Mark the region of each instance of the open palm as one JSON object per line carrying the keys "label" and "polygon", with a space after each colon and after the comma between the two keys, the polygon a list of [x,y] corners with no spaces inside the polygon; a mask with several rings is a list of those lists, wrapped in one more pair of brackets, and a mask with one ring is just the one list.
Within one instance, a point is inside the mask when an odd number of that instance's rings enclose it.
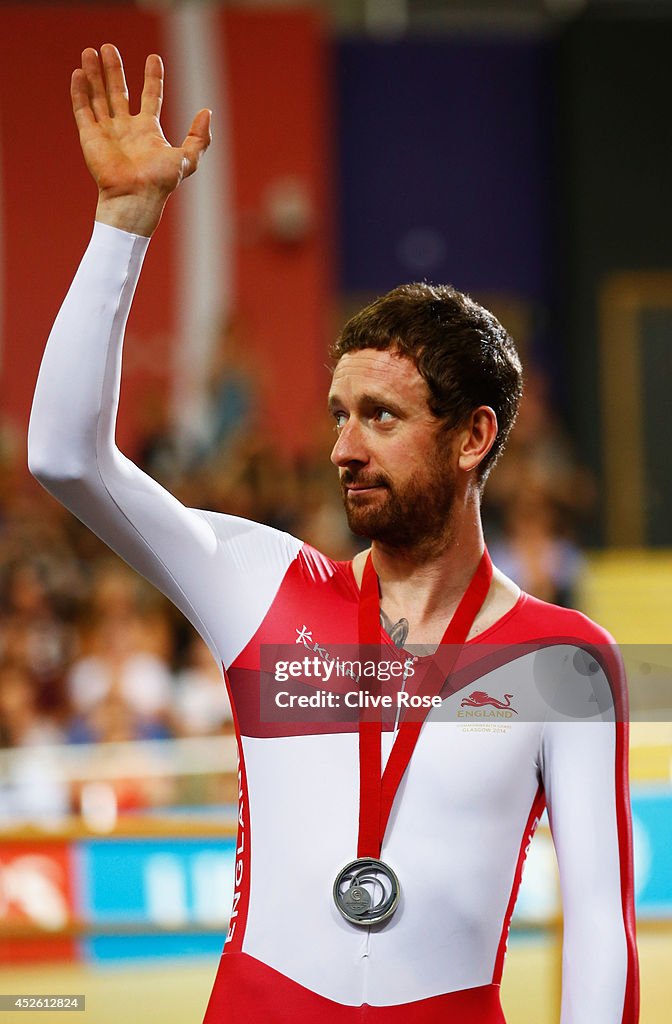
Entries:
{"label": "open palm", "polygon": [[116,47],[106,43],[99,54],[91,47],[82,52],[82,67],[73,73],[71,88],[72,103],[86,165],[99,188],[98,219],[144,234],[151,234],[159,219],[166,200],[184,178],[193,173],[210,140],[210,111],[202,110],[197,113],[181,146],[172,147],[163,134],[159,120],[163,94],[163,65],[160,57],[154,54],[147,57],[140,109],[136,115],[130,114],[128,93],[121,57]]}

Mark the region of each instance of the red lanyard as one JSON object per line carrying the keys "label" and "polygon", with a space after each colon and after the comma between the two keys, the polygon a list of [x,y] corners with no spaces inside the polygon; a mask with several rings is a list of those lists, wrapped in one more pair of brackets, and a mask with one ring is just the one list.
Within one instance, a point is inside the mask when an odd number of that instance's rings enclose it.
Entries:
{"label": "red lanyard", "polygon": [[[382,843],[394,799],[417,742],[424,719],[429,711],[428,707],[424,712],[414,712],[413,717],[402,722],[383,773],[381,753],[382,723],[380,715],[372,719],[369,713],[359,721],[360,798],[358,857],[380,857]],[[451,645],[452,656],[450,668],[452,668],[459,652],[487,595],[492,577],[492,564],[486,548],[478,566],[441,640],[441,645]],[[359,645],[381,645],[381,635],[378,579],[369,553],[365,566],[361,586],[359,610]],[[423,682],[422,692],[430,691],[430,678],[437,679],[437,674],[429,671]],[[441,689],[446,676],[445,665],[441,667],[438,690],[434,685],[434,693]]]}

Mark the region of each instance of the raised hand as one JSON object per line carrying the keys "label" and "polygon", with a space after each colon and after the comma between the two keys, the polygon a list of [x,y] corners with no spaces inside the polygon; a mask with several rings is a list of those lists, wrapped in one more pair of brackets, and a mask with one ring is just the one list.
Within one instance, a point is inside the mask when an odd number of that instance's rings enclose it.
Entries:
{"label": "raised hand", "polygon": [[172,148],[163,134],[159,120],[163,94],[163,66],[160,56],[152,54],[147,59],[139,114],[131,115],[124,71],[119,51],[111,43],[101,46],[100,58],[95,49],[87,48],[82,52],[82,67],[73,72],[71,87],[72,105],[86,164],[99,189],[99,199],[95,219],[134,233],[150,236],[158,224],[166,201],[182,180],[196,170],[200,157],[210,143],[210,111],[203,109],[197,113],[181,146]]}

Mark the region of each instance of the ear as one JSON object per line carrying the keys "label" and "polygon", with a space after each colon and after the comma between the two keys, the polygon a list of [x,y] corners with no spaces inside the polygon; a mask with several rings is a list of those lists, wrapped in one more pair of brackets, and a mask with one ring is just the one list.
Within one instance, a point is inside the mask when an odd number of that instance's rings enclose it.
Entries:
{"label": "ear", "polygon": [[461,470],[468,472],[475,470],[491,449],[497,436],[498,430],[498,424],[496,414],[490,406],[481,406],[472,412],[459,436],[460,442],[458,453],[458,465]]}

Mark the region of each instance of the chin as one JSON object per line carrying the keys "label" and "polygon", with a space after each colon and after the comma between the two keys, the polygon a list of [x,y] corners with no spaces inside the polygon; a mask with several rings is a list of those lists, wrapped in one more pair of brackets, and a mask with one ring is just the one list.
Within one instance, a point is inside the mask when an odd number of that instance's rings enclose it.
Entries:
{"label": "chin", "polygon": [[378,495],[375,491],[366,494],[347,492],[342,495],[344,509],[349,522],[361,519],[368,519],[378,520],[385,516],[386,498],[384,492]]}
{"label": "chin", "polygon": [[384,540],[390,529],[390,523],[387,517],[381,515],[379,510],[347,507],[346,512],[349,528],[353,534],[373,540]]}

